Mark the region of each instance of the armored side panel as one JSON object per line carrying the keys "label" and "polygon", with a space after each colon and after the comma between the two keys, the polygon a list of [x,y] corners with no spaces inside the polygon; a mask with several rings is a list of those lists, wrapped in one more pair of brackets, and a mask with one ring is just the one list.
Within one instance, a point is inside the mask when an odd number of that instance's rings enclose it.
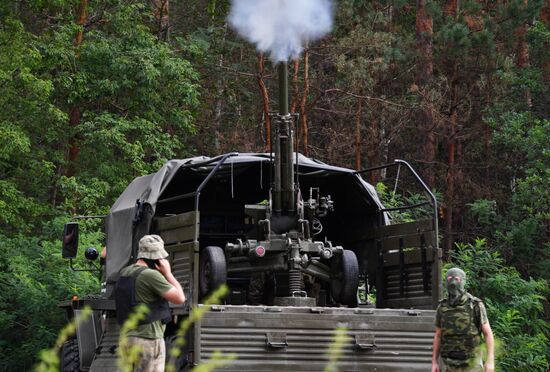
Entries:
{"label": "armored side panel", "polygon": [[235,360],[216,370],[235,371],[281,371],[290,369],[294,371],[322,371],[329,361],[331,344],[333,344],[335,327],[345,327],[348,338],[338,362],[338,369],[342,371],[425,371],[430,369],[434,327],[433,322],[435,312],[431,310],[400,310],[365,308],[349,309],[345,308],[265,307],[255,306],[217,306],[206,312],[196,327],[196,336],[195,363],[202,363],[208,361],[216,350],[220,351],[225,355],[234,354]]}
{"label": "armored side panel", "polygon": [[153,224],[153,231],[161,236],[165,243],[165,248],[170,255],[169,258],[174,276],[181,284],[187,299],[184,312],[198,302],[198,292],[196,286],[198,283],[198,270],[193,269],[198,266],[198,260],[199,244],[198,239],[200,227],[200,213],[192,211],[172,216],[156,218]]}
{"label": "armored side panel", "polygon": [[437,244],[436,228],[432,219],[385,226],[368,231],[364,236],[369,247],[369,272],[375,280],[374,284],[377,290],[377,299],[376,303],[378,308],[404,308],[435,309],[441,294],[440,282],[441,272],[441,250]]}

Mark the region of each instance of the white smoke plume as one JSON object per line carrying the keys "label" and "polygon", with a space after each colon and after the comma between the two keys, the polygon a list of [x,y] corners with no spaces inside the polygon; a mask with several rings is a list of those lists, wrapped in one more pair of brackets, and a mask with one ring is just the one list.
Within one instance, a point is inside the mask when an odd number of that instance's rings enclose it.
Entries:
{"label": "white smoke plume", "polygon": [[333,5],[332,0],[231,0],[231,9],[228,19],[229,23],[239,34],[250,42],[256,45],[257,49],[263,52],[268,52],[273,62],[288,61],[289,58],[297,58],[307,43],[322,37],[331,30],[333,21]]}

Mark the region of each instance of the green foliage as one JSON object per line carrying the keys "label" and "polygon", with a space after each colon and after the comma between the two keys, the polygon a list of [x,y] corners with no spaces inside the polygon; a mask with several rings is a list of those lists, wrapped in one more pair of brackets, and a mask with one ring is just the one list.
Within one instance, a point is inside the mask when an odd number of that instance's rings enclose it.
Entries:
{"label": "green foliage", "polygon": [[519,113],[507,112],[497,116],[488,117],[486,121],[495,127],[494,148],[501,156],[505,169],[512,177],[511,198],[499,207],[495,201],[481,200],[469,204],[471,213],[478,225],[479,232],[495,241],[499,246],[506,259],[515,264],[525,274],[529,276],[535,275],[547,278],[550,268],[550,256],[546,228],[547,221],[549,217],[550,193],[548,186],[550,179],[550,154],[547,143],[550,136],[550,121],[537,119],[528,113]]}
{"label": "green foliage", "polygon": [[[194,118],[198,100],[198,74],[189,61],[181,57],[172,45],[158,41],[149,27],[153,18],[149,1],[128,2],[117,0],[88,2],[86,27],[75,24],[78,1],[60,1],[0,2],[0,259],[2,292],[0,296],[0,370],[25,370],[31,367],[40,350],[53,343],[58,331],[64,323],[64,314],[56,304],[74,294],[85,295],[100,291],[96,274],[71,271],[67,262],[60,257],[60,237],[63,224],[74,214],[104,215],[116,198],[133,178],[155,171],[168,159],[187,155],[186,139],[195,131]],[[100,220],[82,222],[81,247],[102,247],[104,239]],[[77,30],[83,30],[83,41],[79,48],[74,48]],[[83,268],[89,265],[79,257],[74,264]],[[76,113],[76,119],[69,121],[70,112]],[[189,42],[188,50],[199,50]]]}
{"label": "green foliage", "polygon": [[[226,16],[230,0],[210,0],[170,4],[170,44],[156,39],[156,21],[148,1],[103,0],[88,2],[88,17],[85,26],[77,25],[78,0],[30,1],[0,1],[0,283],[3,289],[0,300],[0,369],[19,370],[29,369],[38,350],[52,343],[63,320],[54,303],[75,293],[83,294],[97,291],[97,281],[91,274],[71,272],[59,255],[59,237],[63,223],[76,214],[105,214],[115,199],[134,177],[155,171],[168,158],[188,156],[195,147],[208,156],[228,150],[255,151],[263,147],[262,116],[257,89],[255,52],[226,27]],[[508,354],[498,357],[501,368],[544,366],[547,313],[541,311],[539,295],[548,293],[541,281],[529,278],[547,278],[550,271],[548,219],[550,164],[548,147],[550,94],[544,68],[550,52],[550,28],[539,19],[542,0],[495,2],[461,1],[456,15],[444,13],[445,1],[427,1],[426,10],[433,19],[433,71],[424,87],[418,81],[418,68],[423,66],[415,28],[416,4],[402,0],[370,2],[349,0],[337,2],[334,33],[310,48],[310,93],[306,100],[310,150],[323,161],[349,167],[353,154],[352,140],[358,97],[364,97],[360,121],[362,165],[376,165],[396,156],[420,160],[427,131],[413,113],[421,105],[432,114],[437,154],[430,166],[436,175],[434,188],[446,190],[450,110],[457,110],[457,134],[463,157],[456,163],[462,178],[452,201],[461,219],[452,228],[462,236],[486,236],[494,247],[488,249],[475,246],[478,255],[465,262],[480,279],[471,285],[487,299],[494,325]],[[386,207],[414,204],[422,200],[419,195],[392,192],[393,187],[376,186]],[[102,227],[98,219],[82,223],[82,246],[103,244]],[[429,208],[391,213],[397,223],[429,216]],[[528,44],[529,66],[518,66],[518,43],[524,38]],[[275,81],[268,62],[263,76],[269,92],[273,91]],[[300,63],[296,98],[301,100],[303,67]],[[75,48],[76,31],[83,30],[83,43]],[[69,124],[69,112],[78,111],[76,123]],[[78,150],[73,158],[68,154],[71,148]]]}
{"label": "green foliage", "polygon": [[22,22],[9,17],[0,19],[0,84],[2,94],[0,94],[0,208],[0,226],[12,231],[28,231],[32,226],[32,219],[46,211],[39,199],[42,195],[47,201],[45,190],[38,190],[37,184],[43,181],[46,185],[52,171],[33,139],[38,133],[33,133],[29,128],[36,127],[41,120],[55,122],[60,112],[48,101],[53,88],[50,80],[42,78],[37,71],[42,62],[42,57],[38,51],[36,38],[25,32]]}
{"label": "green foliage", "polygon": [[[422,195],[408,192],[405,194],[399,193],[394,190],[390,190],[386,185],[380,182],[376,184],[376,190],[384,208],[394,208],[419,204],[426,201],[426,197]],[[433,215],[433,208],[429,205],[425,205],[417,208],[395,211],[390,212],[392,219],[392,223],[402,223],[415,221],[421,219],[431,218]]]}
{"label": "green foliage", "polygon": [[2,288],[0,295],[0,370],[16,370],[29,369],[34,363],[33,358],[37,356],[39,351],[53,344],[57,336],[58,331],[66,321],[64,313],[57,306],[60,300],[69,299],[75,294],[80,296],[96,292],[99,287],[97,279],[85,272],[77,273],[72,271],[61,257],[60,241],[55,243],[37,238],[30,238],[22,236],[10,237],[0,234],[0,281]]}
{"label": "green foliage", "polygon": [[[186,155],[185,138],[194,131],[195,109],[198,103],[197,84],[198,75],[188,61],[178,56],[169,44],[159,42],[147,27],[149,5],[141,2],[109,2],[110,11],[105,13],[102,4],[90,4],[89,16],[96,19],[97,25],[84,31],[84,41],[77,52],[73,46],[77,27],[66,13],[73,4],[61,2],[48,10],[56,16],[57,22],[34,34],[26,31],[27,24],[13,16],[1,19],[3,25],[0,29],[0,83],[2,90],[0,97],[0,169],[5,186],[0,194],[0,205],[6,205],[9,211],[1,222],[11,229],[27,228],[25,221],[41,217],[47,219],[53,216],[53,211],[43,207],[48,203],[73,213],[79,209],[90,214],[89,206],[97,205],[103,211],[135,176],[154,172],[168,159]],[[79,124],[68,125],[68,113],[78,109]],[[77,149],[75,157],[70,159],[67,155],[70,145]]]}
{"label": "green foliage", "polygon": [[60,106],[73,105],[83,107],[81,124],[70,135],[79,138],[80,153],[77,164],[72,165],[79,170],[80,183],[96,178],[111,186],[106,193],[110,200],[121,192],[124,186],[136,176],[155,171],[168,159],[185,154],[183,139],[194,130],[193,121],[194,109],[198,101],[196,80],[198,76],[188,61],[178,57],[168,44],[159,42],[143,23],[137,22],[148,9],[144,4],[137,3],[118,7],[118,11],[105,14],[104,25],[86,33],[75,68],[73,57],[65,55],[65,47],[75,31],[69,27],[63,27],[46,35],[44,53],[54,70],[49,70],[57,88],[56,101]]}
{"label": "green foliage", "polygon": [[60,370],[59,350],[68,339],[76,333],[76,328],[80,322],[82,322],[92,315],[92,310],[88,307],[84,307],[81,312],[66,325],[60,332],[52,348],[40,351],[40,362],[35,369],[38,372],[55,372]]}
{"label": "green foliage", "polygon": [[466,272],[468,291],[483,299],[486,305],[490,323],[498,343],[496,358],[497,366],[504,371],[529,370],[546,370],[549,366],[550,348],[547,343],[550,336],[550,317],[547,298],[550,293],[547,281],[543,279],[523,279],[515,268],[506,265],[500,253],[494,248],[488,247],[485,239],[476,239],[474,244],[458,244],[452,255],[452,260],[443,271],[453,266],[458,266]]}
{"label": "green foliage", "polygon": [[548,338],[542,334],[538,334],[534,336],[525,335],[520,333],[506,341],[505,351],[508,355],[497,358],[499,368],[504,371],[516,371],[520,370],[531,371],[547,371],[549,367],[548,356]]}
{"label": "green foliage", "polygon": [[[485,122],[493,128],[493,152],[499,160],[497,166],[502,176],[510,179],[509,183],[499,185],[494,193],[503,192],[510,197],[500,201],[482,199],[468,204],[470,215],[476,223],[476,233],[488,237],[495,247],[488,248],[485,240],[477,240],[475,244],[460,245],[454,254],[454,261],[467,268],[473,279],[472,292],[484,298],[495,334],[499,340],[500,349],[497,355],[498,366],[503,370],[545,370],[549,369],[550,351],[548,341],[550,334],[550,317],[548,311],[548,275],[550,268],[550,253],[546,226],[549,217],[550,193],[548,189],[550,157],[547,144],[550,133],[550,121],[536,116],[536,111],[512,111],[524,109],[524,100],[515,101],[505,100],[506,104],[498,103],[486,113]],[[501,75],[502,81],[510,88],[508,94],[522,98],[526,89],[543,92],[546,88],[535,86],[525,72],[509,69]],[[534,32],[542,34],[540,26]],[[505,266],[512,263],[515,267]]]}
{"label": "green foliage", "polygon": [[499,219],[496,208],[496,202],[491,200],[486,200],[482,199],[468,205],[470,208],[470,212],[474,219],[481,225],[486,226],[490,226],[495,223],[497,223]]}
{"label": "green foliage", "polygon": [[344,347],[351,341],[351,337],[347,334],[347,328],[340,327],[335,329],[332,343],[329,346],[328,351],[329,361],[325,367],[324,372],[338,372],[338,362],[343,355]]}

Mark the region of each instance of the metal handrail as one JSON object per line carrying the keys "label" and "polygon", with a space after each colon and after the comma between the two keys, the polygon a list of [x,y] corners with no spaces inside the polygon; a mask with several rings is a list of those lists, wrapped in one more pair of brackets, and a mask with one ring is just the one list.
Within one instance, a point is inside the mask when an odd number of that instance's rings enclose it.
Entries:
{"label": "metal handrail", "polygon": [[200,193],[210,179],[218,170],[227,158],[238,155],[238,152],[233,152],[222,155],[197,163],[184,164],[178,168],[178,172],[180,169],[193,168],[200,167],[218,162],[199,186],[194,192],[192,192],[156,201],[158,205],[164,203],[183,199],[195,196],[195,211],[198,211],[198,205],[199,201]]}
{"label": "metal handrail", "polygon": [[88,216],[82,215],[78,215],[80,216],[75,216],[71,218],[71,222],[72,220],[85,219],[98,219],[107,217],[107,215],[92,215]]}
{"label": "metal handrail", "polygon": [[195,200],[195,212],[198,212],[199,206],[199,202],[200,194],[202,190],[217,171],[225,161],[226,159],[230,157],[236,156],[240,153],[234,152],[223,155],[221,159],[212,170],[199,186],[195,192],[196,193]]}
{"label": "metal handrail", "polygon": [[386,212],[395,211],[412,209],[427,205],[432,203],[429,201],[424,201],[426,202],[419,203],[412,205],[403,206],[399,207],[386,208],[380,209],[380,212]]}
{"label": "metal handrail", "polygon": [[434,224],[436,236],[435,242],[436,244],[436,248],[440,247],[439,246],[438,237],[439,232],[438,231],[438,209],[437,200],[435,196],[424,182],[417,173],[408,162],[399,159],[395,159],[394,162],[400,164],[404,164],[411,172],[415,177],[419,183],[420,183],[424,190],[431,198],[434,211]]}
{"label": "metal handrail", "polygon": [[356,174],[359,174],[364,173],[375,170],[387,168],[394,166],[397,166],[398,164],[394,162],[394,163],[385,164],[378,166],[364,169],[353,172]]}
{"label": "metal handrail", "polygon": [[194,192],[192,192],[164,199],[157,201],[157,205],[158,204],[175,201],[178,200],[183,199],[197,195],[195,190]]}
{"label": "metal handrail", "polygon": [[359,174],[364,173],[375,170],[387,168],[400,165],[402,164],[406,166],[416,179],[419,183],[423,189],[428,195],[432,202],[426,202],[408,206],[392,208],[381,209],[380,212],[384,212],[394,210],[412,209],[430,203],[433,207],[433,217],[434,227],[436,235],[436,248],[440,247],[439,246],[438,238],[438,209],[437,200],[435,196],[421,178],[418,174],[407,161],[399,159],[395,159],[393,163],[386,164],[361,170],[354,172],[355,174]]}

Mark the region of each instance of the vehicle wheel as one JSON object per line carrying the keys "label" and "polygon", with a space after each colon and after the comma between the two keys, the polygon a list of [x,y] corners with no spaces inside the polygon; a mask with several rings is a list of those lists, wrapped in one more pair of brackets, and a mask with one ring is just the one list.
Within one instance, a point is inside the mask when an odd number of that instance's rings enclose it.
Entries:
{"label": "vehicle wheel", "polygon": [[359,281],[359,267],[357,258],[354,252],[350,250],[344,250],[339,260],[335,260],[332,270],[334,276],[331,281],[331,293],[334,301],[354,308],[357,304],[357,293]]}
{"label": "vehicle wheel", "polygon": [[62,345],[60,359],[60,368],[61,372],[79,372],[80,370],[79,348],[77,339],[73,338],[68,340]]}
{"label": "vehicle wheel", "polygon": [[214,246],[209,246],[200,251],[199,264],[199,288],[201,297],[205,297],[222,285],[226,283],[227,273],[227,269],[226,260],[224,252],[220,247]]}
{"label": "vehicle wheel", "polygon": [[166,367],[173,367],[173,370],[177,372],[189,371],[187,358],[188,356],[188,346],[190,342],[187,336],[185,344],[181,348],[179,357],[171,357],[171,349],[175,346],[176,336],[172,334],[172,336],[165,337],[166,361]]}

